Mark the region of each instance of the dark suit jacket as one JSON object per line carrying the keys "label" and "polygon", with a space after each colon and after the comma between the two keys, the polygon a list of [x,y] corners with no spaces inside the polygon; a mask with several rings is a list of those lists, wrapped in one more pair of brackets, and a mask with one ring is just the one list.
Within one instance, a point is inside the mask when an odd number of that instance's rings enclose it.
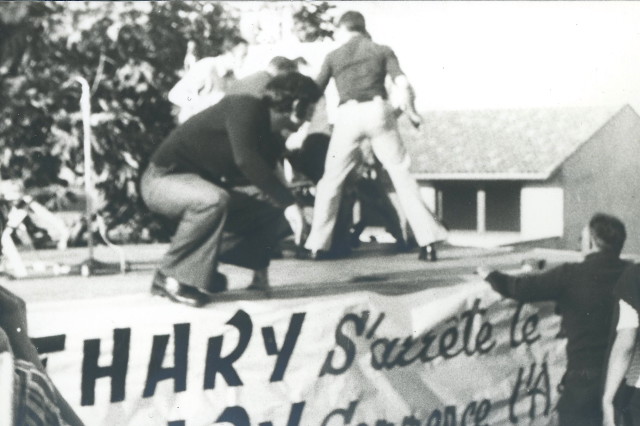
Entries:
{"label": "dark suit jacket", "polygon": [[566,263],[542,273],[518,276],[513,276],[496,271],[492,272],[486,279],[494,289],[504,296],[523,302],[548,301],[556,301],[562,317],[562,326],[567,336],[567,371],[578,370],[603,369],[605,361],[615,303],[613,290],[621,275],[630,263],[620,259],[617,254],[602,252],[589,254],[582,263]]}

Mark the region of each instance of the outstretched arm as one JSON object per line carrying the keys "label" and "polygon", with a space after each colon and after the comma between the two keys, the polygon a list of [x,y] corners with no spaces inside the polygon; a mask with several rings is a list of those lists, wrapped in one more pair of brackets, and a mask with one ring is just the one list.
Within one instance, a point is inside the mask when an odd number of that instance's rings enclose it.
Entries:
{"label": "outstretched arm", "polygon": [[566,280],[565,270],[566,266],[563,265],[549,270],[542,273],[521,275],[512,275],[482,267],[477,269],[478,275],[488,282],[495,291],[506,297],[523,302],[532,302],[550,300],[556,300],[562,296]]}

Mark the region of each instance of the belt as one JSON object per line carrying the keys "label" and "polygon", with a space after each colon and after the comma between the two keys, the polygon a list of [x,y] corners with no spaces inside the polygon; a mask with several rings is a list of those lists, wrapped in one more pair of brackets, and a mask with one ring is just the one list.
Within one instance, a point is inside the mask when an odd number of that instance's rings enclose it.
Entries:
{"label": "belt", "polygon": [[340,106],[341,105],[349,103],[362,103],[369,102],[375,100],[385,100],[387,96],[381,95],[364,95],[366,96],[357,97],[345,100],[340,102]]}

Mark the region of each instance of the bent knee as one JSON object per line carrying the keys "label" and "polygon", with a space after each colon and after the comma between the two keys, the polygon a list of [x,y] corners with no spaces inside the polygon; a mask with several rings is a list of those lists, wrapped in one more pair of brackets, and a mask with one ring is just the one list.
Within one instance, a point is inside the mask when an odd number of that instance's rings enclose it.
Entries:
{"label": "bent knee", "polygon": [[196,210],[202,211],[206,211],[222,209],[226,209],[230,202],[230,195],[225,191],[211,191],[204,193],[190,206]]}

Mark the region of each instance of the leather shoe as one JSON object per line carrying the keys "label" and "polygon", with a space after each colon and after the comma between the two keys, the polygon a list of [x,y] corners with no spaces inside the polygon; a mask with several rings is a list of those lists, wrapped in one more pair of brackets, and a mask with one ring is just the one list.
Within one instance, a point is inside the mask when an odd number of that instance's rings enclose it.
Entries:
{"label": "leather shoe", "polygon": [[429,245],[421,247],[420,247],[418,259],[424,261],[433,262],[437,261],[437,255],[436,250],[434,244],[429,244]]}
{"label": "leather shoe", "polygon": [[219,272],[215,272],[213,282],[204,294],[213,294],[223,292],[228,289],[228,281],[227,276]]}
{"label": "leather shoe", "polygon": [[200,307],[207,303],[208,297],[193,287],[182,284],[175,279],[167,276],[158,271],[155,275],[152,283],[151,294],[165,297],[171,300],[171,301],[193,307]]}

